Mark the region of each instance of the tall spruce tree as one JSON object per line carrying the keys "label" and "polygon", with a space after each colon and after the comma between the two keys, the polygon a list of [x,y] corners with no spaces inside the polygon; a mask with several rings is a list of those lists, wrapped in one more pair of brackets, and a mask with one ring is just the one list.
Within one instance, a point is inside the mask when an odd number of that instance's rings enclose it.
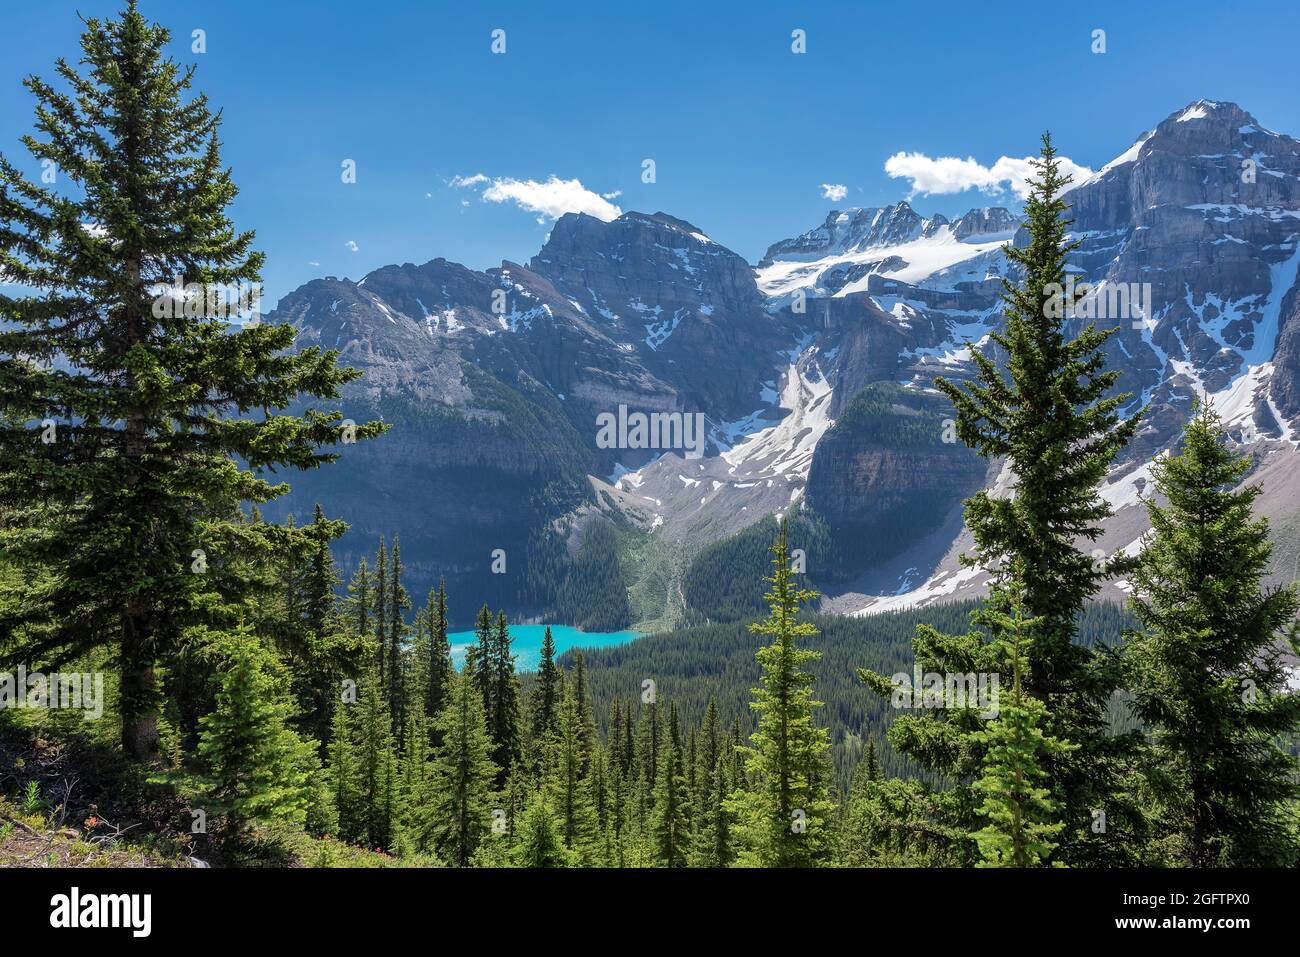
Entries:
{"label": "tall spruce tree", "polygon": [[366,832],[368,846],[379,851],[392,846],[394,835],[394,811],[397,805],[397,760],[390,711],[381,694],[380,680],[372,664],[361,684],[362,695],[358,747],[359,778],[366,812]]}
{"label": "tall spruce tree", "polygon": [[727,806],[736,816],[734,835],[741,847],[738,863],[745,866],[804,867],[824,862],[829,856],[831,818],[836,807],[829,797],[828,784],[830,746],[827,730],[815,724],[814,712],[822,703],[812,698],[812,676],[803,668],[820,657],[820,653],[799,647],[798,640],[818,634],[813,624],[796,621],[799,605],[816,597],[816,592],[795,586],[791,569],[786,520],[782,519],[772,551],[772,576],[765,578],[771,587],[766,597],[771,609],[766,620],[749,625],[753,632],[771,637],[773,642],[756,652],[762,671],[761,685],[753,690],[751,706],[758,714],[758,725],[745,750],[746,789],[734,792]]}
{"label": "tall spruce tree", "polygon": [[583,763],[588,757],[584,733],[576,701],[575,688],[570,684],[566,689],[560,707],[558,729],[552,740],[552,755],[547,763],[551,773],[551,780],[547,787],[564,845],[585,861],[589,859],[596,836],[596,819]]}
{"label": "tall spruce tree", "polygon": [[587,679],[585,657],[580,649],[574,649],[572,671],[570,679],[566,681],[566,685],[571,681],[574,691],[574,697],[584,754],[582,770],[584,774],[588,771],[590,758],[597,745],[597,731],[594,710]]}
{"label": "tall spruce tree", "polygon": [[1300,794],[1297,760],[1279,746],[1280,737],[1300,727],[1300,696],[1287,691],[1288,671],[1280,655],[1284,637],[1295,641],[1296,586],[1263,588],[1260,579],[1268,572],[1271,552],[1267,520],[1251,515],[1260,486],[1239,487],[1252,462],[1231,452],[1214,410],[1203,405],[1185,428],[1180,455],[1158,459],[1152,467],[1156,495],[1146,503],[1152,529],[1135,574],[1132,606],[1141,627],[1126,637],[1132,707],[1152,735],[1152,753],[1146,765],[1147,791],[1154,799],[1157,836],[1163,839],[1174,862],[1191,866],[1295,866],[1300,852],[1288,816]]}
{"label": "tall spruce tree", "polygon": [[[495,714],[493,695],[497,673],[494,661],[493,622],[491,613],[486,603],[481,608],[476,618],[475,629],[475,646],[468,650],[473,652],[474,667],[472,671],[480,693],[482,709],[490,731],[492,718]],[[467,651],[467,662],[470,655]]]}
{"label": "tall spruce tree", "polygon": [[[440,581],[436,594],[430,591],[425,612],[428,648],[425,653],[426,665],[425,670],[426,676],[425,715],[432,720],[440,713],[448,699],[452,672],[446,591],[444,583]],[[432,737],[434,745],[438,743],[437,731],[433,731]]]}
{"label": "tall spruce tree", "polygon": [[406,628],[404,612],[411,607],[410,597],[402,582],[402,568],[399,535],[394,535],[389,573],[388,614],[388,632],[384,639],[388,685],[387,689],[395,728],[405,729],[403,712],[406,696],[404,685],[403,652]]}
{"label": "tall spruce tree", "polygon": [[530,700],[531,735],[535,747],[543,747],[546,740],[556,730],[561,691],[561,671],[555,662],[555,647],[550,625],[545,628],[541,651],[540,662]]}
{"label": "tall spruce tree", "polygon": [[352,630],[369,644],[370,638],[370,619],[373,585],[367,562],[364,556],[360,559],[357,569],[349,583],[347,604],[350,611],[349,619]]}
{"label": "tall spruce tree", "polygon": [[433,842],[433,835],[425,808],[429,797],[429,778],[430,756],[429,739],[425,716],[421,708],[413,707],[407,710],[407,724],[403,738],[405,745],[400,757],[399,766],[401,801],[401,819],[398,827],[400,848],[407,853],[424,853],[430,850]]}
{"label": "tall spruce tree", "polygon": [[368,816],[360,779],[361,771],[356,754],[355,733],[351,711],[352,705],[343,703],[335,708],[329,750],[329,779],[337,824],[337,836],[342,840],[355,843],[368,839]]}
{"label": "tall spruce tree", "polygon": [[692,815],[694,825],[692,835],[691,864],[696,867],[723,867],[728,863],[723,852],[727,841],[725,811],[722,804],[726,791],[722,749],[727,741],[719,721],[715,701],[711,698],[707,704],[698,744]]}
{"label": "tall spruce tree", "polygon": [[294,693],[303,710],[301,722],[310,735],[322,743],[330,740],[332,719],[339,696],[340,682],[346,678],[354,678],[365,669],[367,642],[344,624],[340,616],[335,592],[339,579],[329,545],[346,531],[346,523],[326,519],[321,506],[317,504],[313,522],[303,530],[311,539],[302,587],[304,624],[301,644],[291,649],[288,663],[292,672]]}
{"label": "tall spruce tree", "polygon": [[280,413],[303,396],[331,399],[360,372],[336,366],[337,352],[308,348],[294,353],[292,325],[229,324],[229,298],[251,311],[263,261],[250,232],[237,232],[225,213],[237,190],[220,154],[219,121],[203,95],[190,96],[194,72],[164,55],[170,32],[145,20],[131,0],[117,19],[85,19],[80,66],[57,61],[62,90],[34,76],[25,83],[37,101],[35,132],[22,140],[35,159],[58,171],[54,185],[32,183],[9,159],[0,157],[0,272],[26,292],[0,295],[0,409],[0,549],[9,561],[34,569],[7,612],[20,659],[57,663],[102,647],[119,654],[122,743],[128,754],[144,758],[157,750],[158,685],[154,669],[190,629],[234,627],[245,590],[234,555],[283,546],[273,526],[240,525],[239,503],[269,501],[289,489],[259,477],[263,469],[316,467],[337,457],[321,447],[378,434],[385,426],[374,423],[344,430],[340,414],[308,408],[300,416]]}
{"label": "tall spruce tree", "polygon": [[685,757],[682,748],[679,716],[675,704],[670,707],[667,738],[659,763],[659,777],[655,787],[655,802],[652,826],[652,836],[657,866],[674,868],[685,867],[688,863],[690,840],[688,811],[689,789],[684,770]]}
{"label": "tall spruce tree", "polygon": [[522,753],[520,734],[520,690],[518,676],[515,671],[515,657],[511,652],[512,642],[505,613],[499,611],[492,639],[491,661],[493,670],[491,703],[493,710],[489,717],[489,732],[494,741],[493,762],[498,768],[497,788],[503,787],[511,771],[518,763]]}
{"label": "tall spruce tree", "polygon": [[[1044,755],[1045,789],[1062,801],[1059,858],[1074,865],[1131,863],[1143,817],[1131,796],[1123,794],[1121,773],[1136,743],[1134,735],[1107,735],[1105,715],[1122,676],[1112,649],[1077,644],[1077,620],[1085,603],[1105,581],[1131,564],[1123,557],[1100,563],[1085,549],[1112,511],[1097,490],[1113,462],[1137,429],[1138,416],[1124,420],[1120,412],[1130,396],[1113,392],[1120,372],[1106,367],[1105,343],[1117,328],[1101,329],[1091,322],[1069,338],[1071,304],[1066,297],[1066,259],[1079,243],[1067,241],[1069,226],[1063,192],[1069,183],[1050,138],[1045,133],[1025,209],[1028,245],[1003,247],[1019,277],[1003,278],[1005,326],[985,349],[970,348],[978,376],[969,382],[935,381],[956,407],[957,436],[984,457],[1003,459],[1016,485],[1010,497],[982,489],[966,501],[965,517],[976,548],[961,561],[991,574],[987,613],[1010,615],[1015,595],[1023,592],[1025,616],[1037,623],[1028,633],[1026,694],[1042,702],[1048,712],[1047,736],[1079,746]],[[950,779],[978,774],[982,747],[974,737],[985,729],[971,708],[928,716],[902,715],[889,730],[894,747]],[[988,623],[978,611],[969,634],[949,636],[922,625],[914,645],[918,664],[927,672],[962,674],[996,671],[999,655],[987,637]],[[942,797],[954,833],[965,834],[977,829],[976,803],[968,789],[958,789]],[[885,696],[893,691],[888,677],[862,672],[863,679]],[[1104,834],[1091,830],[1093,809],[1106,809],[1109,828]],[[996,349],[1006,353],[1005,370],[998,365]]]}
{"label": "tall spruce tree", "polygon": [[388,586],[388,554],[385,536],[381,533],[377,552],[372,593],[372,609],[374,617],[374,646],[375,660],[381,696],[388,700],[391,686],[387,672],[388,662],[387,646],[389,593]]}
{"label": "tall spruce tree", "polygon": [[468,867],[479,845],[489,831],[494,800],[492,789],[497,770],[490,757],[491,745],[484,716],[480,691],[474,673],[468,669],[451,677],[449,701],[437,720],[442,740],[435,754],[431,770],[429,811],[436,848],[442,859],[452,866]]}

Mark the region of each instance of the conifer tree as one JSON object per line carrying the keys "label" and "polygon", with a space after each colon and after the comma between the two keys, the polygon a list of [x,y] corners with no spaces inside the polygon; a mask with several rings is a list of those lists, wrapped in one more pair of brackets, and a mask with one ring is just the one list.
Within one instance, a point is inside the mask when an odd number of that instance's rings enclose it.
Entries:
{"label": "conifer tree", "polygon": [[310,551],[303,583],[304,628],[300,646],[292,647],[289,664],[293,674],[294,693],[304,712],[302,723],[310,735],[320,742],[328,741],[341,680],[359,673],[366,666],[366,641],[345,627],[339,615],[335,589],[339,582],[329,544],[347,531],[345,522],[327,520],[317,504],[313,522],[303,530],[310,537]]}
{"label": "conifer tree", "polygon": [[520,737],[519,680],[515,670],[515,657],[511,652],[511,638],[505,613],[499,611],[492,639],[490,659],[493,668],[491,700],[492,708],[488,721],[490,735],[494,742],[492,756],[494,764],[499,768],[497,787],[504,786],[506,779],[519,760],[522,753]]}
{"label": "conifer tree", "polygon": [[361,787],[367,812],[366,831],[368,847],[385,850],[391,846],[394,835],[393,812],[397,804],[396,793],[399,783],[396,777],[396,761],[390,711],[382,697],[377,673],[372,665],[362,683],[362,696],[358,748]]}
{"label": "conifer tree", "polygon": [[720,867],[726,864],[719,854],[726,832],[725,809],[720,805],[726,794],[725,783],[719,788],[719,780],[725,773],[721,753],[727,739],[720,725],[715,700],[709,699],[698,742],[693,800],[693,820],[691,864],[696,867]]}
{"label": "conifer tree", "polygon": [[407,725],[403,737],[405,744],[399,763],[401,804],[400,845],[406,851],[421,853],[430,851],[433,837],[425,807],[429,796],[429,773],[430,755],[425,717],[421,708],[410,708],[407,712]]}
{"label": "conifer tree", "polygon": [[305,587],[305,610],[308,632],[318,636],[325,636],[333,633],[337,628],[335,591],[340,582],[330,549],[331,542],[341,536],[348,526],[341,522],[331,522],[326,519],[321,505],[316,503],[313,522],[308,528],[313,544]]}
{"label": "conifer tree", "polygon": [[107,647],[119,656],[122,745],[128,754],[143,759],[157,750],[158,661],[176,650],[188,628],[233,629],[250,586],[235,556],[278,550],[290,536],[274,527],[245,525],[239,503],[270,501],[289,489],[261,478],[261,470],[316,467],[337,457],[321,447],[378,434],[385,427],[374,422],[344,432],[340,415],[308,407],[300,416],[280,413],[303,397],[332,400],[360,372],[336,366],[337,352],[309,348],[293,352],[294,327],[251,322],[234,328],[227,311],[252,311],[264,256],[252,250],[253,233],[236,231],[225,212],[237,193],[229,170],[222,166],[218,119],[202,95],[191,95],[194,71],[165,56],[170,32],[147,21],[131,0],[117,19],[86,18],[79,67],[58,60],[61,89],[33,76],[25,84],[37,101],[35,132],[22,140],[35,159],[59,171],[53,185],[31,183],[8,158],[0,157],[0,273],[27,292],[0,295],[0,503],[6,514],[0,548],[7,561],[35,570],[6,612],[7,624],[24,637],[17,658],[56,664]]}
{"label": "conifer tree", "polygon": [[320,766],[311,746],[286,726],[292,707],[277,691],[274,679],[267,673],[254,640],[244,634],[234,638],[216,700],[216,710],[201,719],[198,755],[206,771],[205,797],[208,813],[224,815],[236,836],[254,822],[281,822],[302,828],[311,802],[314,777]]}
{"label": "conifer tree", "polygon": [[390,695],[391,684],[387,673],[388,660],[387,649],[389,592],[387,566],[388,560],[385,536],[381,533],[376,560],[372,597],[375,629],[374,635],[375,662],[380,685],[380,693],[387,699]]}
{"label": "conifer tree", "polygon": [[761,685],[753,690],[752,707],[758,714],[758,726],[745,749],[745,769],[749,780],[747,788],[734,793],[727,806],[736,816],[735,836],[742,847],[738,862],[746,866],[783,867],[811,866],[827,859],[830,847],[829,825],[834,806],[828,797],[829,741],[827,731],[814,723],[814,710],[822,704],[812,698],[812,676],[802,669],[820,657],[820,653],[798,647],[798,639],[818,634],[813,625],[796,621],[799,605],[816,597],[816,592],[796,587],[791,573],[786,521],[782,521],[772,550],[773,574],[765,580],[772,586],[766,596],[771,610],[766,620],[750,624],[751,631],[771,637],[773,642],[756,652],[762,671]]}
{"label": "conifer tree", "polygon": [[552,744],[553,754],[548,763],[553,776],[548,786],[564,846],[584,857],[589,854],[595,834],[596,821],[590,793],[582,767],[586,755],[584,734],[576,701],[576,689],[569,684],[562,700],[559,715],[559,727]]}
{"label": "conifer tree", "polygon": [[474,665],[473,672],[480,693],[482,709],[490,731],[492,719],[496,712],[493,697],[497,672],[493,656],[494,647],[493,638],[493,621],[488,605],[484,604],[477,615],[475,627],[475,647],[467,650],[467,662],[471,650],[474,654]]}
{"label": "conifer tree", "polygon": [[403,657],[404,636],[406,631],[404,612],[411,607],[409,595],[402,583],[402,568],[399,535],[394,535],[389,576],[388,615],[389,630],[384,640],[387,659],[388,691],[394,726],[403,728],[403,714],[406,695],[404,686]]}
{"label": "conifer tree", "polygon": [[503,794],[503,809],[505,813],[505,829],[504,836],[508,844],[512,847],[518,835],[519,823],[527,805],[532,786],[532,780],[526,776],[524,767],[520,766],[513,770],[508,779]]}
{"label": "conifer tree", "polygon": [[573,866],[575,855],[566,848],[559,824],[544,795],[539,793],[530,800],[520,823],[518,841],[512,854],[515,866],[523,868],[552,868]]}
{"label": "conifer tree", "polygon": [[1196,867],[1296,866],[1296,832],[1288,827],[1288,810],[1300,796],[1297,760],[1279,746],[1279,738],[1300,726],[1300,696],[1287,691],[1288,672],[1280,655],[1283,638],[1295,638],[1296,586],[1262,588],[1271,553],[1267,520],[1251,515],[1260,486],[1238,487],[1251,466],[1250,459],[1232,454],[1214,410],[1202,405],[1186,427],[1180,453],[1154,463],[1155,496],[1146,503],[1152,527],[1135,574],[1132,606],[1141,626],[1126,642],[1133,709],[1152,735],[1152,752],[1146,765],[1147,789],[1154,799],[1157,835],[1171,845],[1174,862]]}
{"label": "conifer tree", "polygon": [[561,690],[561,671],[555,662],[555,647],[550,625],[545,627],[540,662],[530,700],[531,732],[535,747],[544,747],[546,740],[556,731]]}
{"label": "conifer tree", "polygon": [[491,742],[487,732],[480,692],[474,674],[468,670],[451,677],[449,701],[437,721],[442,740],[433,760],[429,808],[436,846],[441,858],[452,866],[467,867],[479,845],[490,830],[493,805],[492,785],[498,771],[490,759]]}
{"label": "conifer tree", "polygon": [[[957,437],[985,458],[1003,459],[1015,483],[1013,496],[981,490],[966,501],[965,517],[976,547],[962,562],[990,573],[988,612],[1010,615],[1015,594],[1023,593],[1026,618],[1037,622],[1029,631],[1024,691],[1046,707],[1049,737],[1079,746],[1044,755],[1045,788],[1062,801],[1059,858],[1071,864],[1116,865],[1132,861],[1142,814],[1134,801],[1122,793],[1122,767],[1137,743],[1134,734],[1107,735],[1106,712],[1121,676],[1113,653],[1076,642],[1077,620],[1085,604],[1101,584],[1132,564],[1124,557],[1098,563],[1087,549],[1111,511],[1098,489],[1115,459],[1134,434],[1140,417],[1122,418],[1121,411],[1131,396],[1114,392],[1120,371],[1108,368],[1103,346],[1118,328],[1100,329],[1092,322],[1069,338],[1072,303],[1066,300],[1066,258],[1080,244],[1066,240],[1071,223],[1063,193],[1069,183],[1049,135],[1044,135],[1025,209],[1028,245],[1004,247],[1015,272],[1004,280],[1004,330],[990,334],[990,347],[970,349],[978,376],[966,382],[935,380],[956,408]],[[935,772],[960,779],[979,772],[981,723],[968,708],[935,716],[902,715],[890,729],[893,745]],[[914,644],[918,663],[925,672],[961,674],[995,671],[999,655],[983,634],[987,627],[977,612],[968,635],[946,635],[923,625]],[[975,802],[952,800],[956,833],[975,830]],[[1102,835],[1091,831],[1092,809],[1107,808],[1108,830]],[[888,677],[863,673],[864,680],[886,696],[892,690]],[[996,349],[1006,354],[1005,370],[997,364]],[[1013,567],[1024,577],[1014,582]]]}
{"label": "conifer tree", "polygon": [[664,867],[685,867],[688,862],[690,839],[688,824],[688,785],[684,772],[684,757],[682,749],[678,714],[675,704],[669,709],[668,736],[659,761],[659,778],[656,783],[652,830],[656,863]]}
{"label": "conifer tree", "polygon": [[353,724],[349,705],[345,703],[336,707],[332,724],[332,734],[329,749],[329,778],[337,825],[337,835],[342,840],[355,843],[368,839],[368,811],[364,802],[365,797],[360,786],[360,769],[355,748]]}
{"label": "conifer tree", "polygon": [[571,679],[574,690],[574,696],[584,755],[582,768],[583,774],[587,773],[591,755],[597,745],[597,732],[593,706],[587,681],[585,657],[580,649],[573,649],[573,665]]}
{"label": "conifer tree", "polygon": [[855,770],[851,792],[851,796],[861,796],[869,785],[881,779],[882,775],[875,739],[869,739],[861,761]]}
{"label": "conifer tree", "polygon": [[[436,595],[430,590],[425,616],[429,645],[426,655],[426,669],[427,681],[425,701],[425,714],[432,720],[440,713],[448,699],[452,670],[445,584],[440,581]],[[438,740],[435,732],[432,739],[435,746]]]}
{"label": "conifer tree", "polygon": [[372,597],[372,582],[367,562],[364,555],[360,560],[356,571],[348,587],[349,594],[348,603],[351,610],[351,626],[354,632],[368,642],[370,637],[370,616]]}
{"label": "conifer tree", "polygon": [[620,867],[626,866],[624,842],[626,837],[626,832],[630,794],[625,773],[615,754],[611,752],[606,767],[606,784],[607,808],[605,825],[606,841],[608,847],[609,866]]}
{"label": "conifer tree", "polygon": [[1013,681],[1009,694],[998,694],[998,713],[987,729],[976,733],[972,738],[985,747],[983,769],[973,788],[983,799],[979,812],[987,825],[973,835],[981,854],[981,866],[1028,867],[1045,863],[1054,849],[1063,824],[1052,819],[1058,805],[1042,782],[1046,775],[1042,759],[1076,747],[1054,739],[1042,730],[1048,718],[1044,705],[1026,693],[1023,680],[1028,670],[1026,633],[1038,623],[1024,618],[1019,594],[1014,596],[1016,603],[1012,616],[992,611],[988,620]]}
{"label": "conifer tree", "polygon": [[663,735],[663,719],[656,696],[645,702],[645,706],[641,709],[634,750],[639,761],[638,778],[641,783],[647,806],[653,806],[654,796],[653,791],[655,783],[658,779],[658,763]]}
{"label": "conifer tree", "polygon": [[609,791],[608,767],[607,754],[598,744],[591,756],[587,781],[589,801],[593,809],[594,829],[592,865],[602,867],[612,866],[614,849],[609,829],[611,806]]}

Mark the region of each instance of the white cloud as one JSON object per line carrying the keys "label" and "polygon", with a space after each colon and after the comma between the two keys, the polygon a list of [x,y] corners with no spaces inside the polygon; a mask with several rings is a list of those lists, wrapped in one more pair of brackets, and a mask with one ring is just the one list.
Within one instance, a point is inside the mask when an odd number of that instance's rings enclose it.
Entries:
{"label": "white cloud", "polygon": [[823,198],[836,202],[843,200],[846,196],[848,191],[846,186],[841,184],[836,184],[822,183],[821,187],[823,191]]}
{"label": "white cloud", "polygon": [[[1009,187],[1020,200],[1027,198],[1029,190],[1027,180],[1035,174],[1028,157],[1022,159],[1005,156],[999,158],[990,168],[971,158],[943,157],[933,158],[921,153],[909,153],[900,151],[887,159],[884,168],[889,177],[909,179],[913,195],[950,194],[975,189],[988,193],[1000,193]],[[1090,168],[1076,164],[1064,156],[1059,158],[1062,173],[1073,176],[1072,186],[1078,185],[1093,172]]]}
{"label": "white cloud", "polygon": [[623,192],[620,190],[616,190],[600,194],[604,199],[613,200],[621,196]]}
{"label": "white cloud", "polygon": [[358,244],[354,241],[350,240],[345,243],[345,248],[354,253],[360,250],[359,249]]}
{"label": "white cloud", "polygon": [[319,267],[320,263],[316,261],[307,261],[307,265],[311,267]]}
{"label": "white cloud", "polygon": [[481,193],[483,201],[498,203],[513,202],[522,209],[539,214],[538,221],[543,223],[547,218],[556,219],[568,212],[584,213],[605,221],[613,220],[622,214],[622,209],[609,201],[620,193],[601,195],[588,189],[577,179],[563,180],[552,174],[546,181],[522,180],[507,177],[490,179],[481,173],[467,177],[455,176],[450,184],[461,188],[489,184]]}

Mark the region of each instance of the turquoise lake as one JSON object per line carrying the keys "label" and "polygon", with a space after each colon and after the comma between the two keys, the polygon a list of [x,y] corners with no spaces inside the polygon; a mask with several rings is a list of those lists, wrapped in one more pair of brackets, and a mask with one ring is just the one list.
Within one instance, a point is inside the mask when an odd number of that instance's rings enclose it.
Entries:
{"label": "turquoise lake", "polygon": [[[572,648],[600,648],[623,644],[640,637],[642,633],[634,631],[606,632],[585,632],[571,626],[550,624],[557,656]],[[512,652],[516,657],[516,669],[520,671],[533,671],[539,666],[540,652],[547,624],[532,625],[509,625],[508,630],[512,639]],[[466,646],[476,642],[475,632],[471,630],[450,633],[448,637],[454,664],[459,668],[463,663]]]}

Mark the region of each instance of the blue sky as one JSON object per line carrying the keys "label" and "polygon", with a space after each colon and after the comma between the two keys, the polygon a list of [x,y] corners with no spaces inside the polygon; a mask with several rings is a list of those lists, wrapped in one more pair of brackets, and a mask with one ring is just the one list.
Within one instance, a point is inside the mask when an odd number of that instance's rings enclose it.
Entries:
{"label": "blue sky", "polygon": [[[913,184],[885,173],[885,161],[899,152],[975,160],[984,167],[1034,152],[1040,131],[1050,126],[1063,153],[1082,165],[1099,168],[1169,113],[1200,97],[1238,102],[1268,128],[1300,134],[1299,5],[1210,3],[842,3],[682,2],[448,3],[425,0],[142,0],[144,14],[173,29],[175,58],[198,66],[196,82],[224,112],[225,156],[242,191],[233,210],[238,226],[257,229],[270,302],[316,275],[360,276],[379,265],[444,257],[481,268],[534,255],[549,230],[550,217],[520,207],[508,182],[487,202],[484,183],[456,188],[456,176],[521,181],[574,180],[622,210],[672,212],[754,262],[770,243],[818,224],[835,206],[878,205],[909,196]],[[120,4],[106,0],[45,0],[5,6],[0,43],[0,151],[40,173],[16,139],[31,128],[31,102],[19,81],[32,71],[51,78],[54,57],[77,55],[77,15],[110,15]],[[975,205],[1015,205],[1015,193],[972,190],[912,197],[918,212],[958,214]],[[506,30],[506,54],[491,53],[491,32]],[[806,54],[791,53],[793,29],[806,30]],[[847,195],[838,203],[825,198],[822,184],[843,185]],[[206,30],[207,53],[191,52],[193,29]],[[343,160],[356,160],[357,183],[341,183]],[[1106,53],[1092,53],[1094,29],[1106,30]],[[656,183],[641,182],[645,158],[656,161]]]}

